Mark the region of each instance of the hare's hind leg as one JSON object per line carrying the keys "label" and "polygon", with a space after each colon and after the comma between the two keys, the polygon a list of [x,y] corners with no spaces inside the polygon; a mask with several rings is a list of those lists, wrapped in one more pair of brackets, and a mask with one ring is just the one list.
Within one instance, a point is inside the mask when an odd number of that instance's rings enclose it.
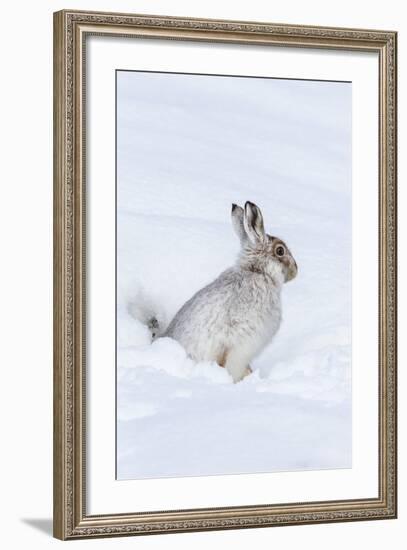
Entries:
{"label": "hare's hind leg", "polygon": [[232,377],[235,383],[242,380],[246,376],[252,372],[249,363],[250,358],[248,356],[242,349],[233,349],[228,353],[225,364],[225,368]]}

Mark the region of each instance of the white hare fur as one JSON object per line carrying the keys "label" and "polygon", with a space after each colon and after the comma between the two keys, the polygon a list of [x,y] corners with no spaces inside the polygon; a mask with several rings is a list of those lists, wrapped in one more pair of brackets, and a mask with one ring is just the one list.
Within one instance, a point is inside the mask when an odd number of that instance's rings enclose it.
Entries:
{"label": "white hare fur", "polygon": [[280,296],[283,284],[296,276],[297,272],[296,262],[284,242],[265,233],[262,213],[256,205],[250,202],[246,202],[244,209],[236,205],[232,205],[232,222],[241,244],[241,250],[236,264],[223,272],[211,283],[200,290],[182,306],[171,322],[163,336],[170,337],[178,341],[194,361],[214,361],[227,370],[236,383],[251,372],[250,362],[268,344],[279,329],[282,317]]}

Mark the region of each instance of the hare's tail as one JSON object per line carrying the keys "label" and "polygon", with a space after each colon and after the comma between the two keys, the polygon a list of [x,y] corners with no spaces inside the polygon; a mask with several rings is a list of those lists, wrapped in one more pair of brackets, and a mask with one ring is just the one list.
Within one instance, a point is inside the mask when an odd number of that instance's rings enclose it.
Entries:
{"label": "hare's tail", "polygon": [[162,335],[160,324],[156,316],[151,316],[153,317],[150,317],[147,323],[147,327],[149,328],[151,334],[152,340],[154,340],[160,336]]}
{"label": "hare's tail", "polygon": [[139,291],[136,297],[128,303],[128,310],[131,316],[148,327],[152,340],[154,340],[161,336],[165,331],[165,320],[164,315],[159,309],[151,297],[148,297],[144,292]]}

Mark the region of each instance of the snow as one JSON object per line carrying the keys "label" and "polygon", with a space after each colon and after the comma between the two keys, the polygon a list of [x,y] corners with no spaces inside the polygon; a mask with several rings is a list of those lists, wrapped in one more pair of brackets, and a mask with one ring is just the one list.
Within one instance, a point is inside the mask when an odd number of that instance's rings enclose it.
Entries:
{"label": "snow", "polygon": [[[117,479],[128,479],[248,473],[351,467],[351,83],[343,83],[129,72],[118,71],[117,84]],[[234,262],[240,246],[230,221],[231,203],[243,204],[248,199],[261,206],[268,233],[282,238],[293,252],[299,268],[299,276],[283,288],[283,324],[274,340],[252,364],[253,374],[235,385],[226,371],[214,363],[194,363],[178,343],[166,337],[152,343],[145,323],[150,312],[156,314],[163,328],[185,301]]]}

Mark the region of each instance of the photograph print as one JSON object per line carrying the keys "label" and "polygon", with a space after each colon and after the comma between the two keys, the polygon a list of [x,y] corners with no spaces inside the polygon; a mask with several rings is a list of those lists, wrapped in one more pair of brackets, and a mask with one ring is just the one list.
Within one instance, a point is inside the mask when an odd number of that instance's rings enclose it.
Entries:
{"label": "photograph print", "polygon": [[116,476],[117,480],[352,468],[352,344],[351,340],[352,276],[352,110],[352,84],[348,82],[117,70],[116,77]]}

